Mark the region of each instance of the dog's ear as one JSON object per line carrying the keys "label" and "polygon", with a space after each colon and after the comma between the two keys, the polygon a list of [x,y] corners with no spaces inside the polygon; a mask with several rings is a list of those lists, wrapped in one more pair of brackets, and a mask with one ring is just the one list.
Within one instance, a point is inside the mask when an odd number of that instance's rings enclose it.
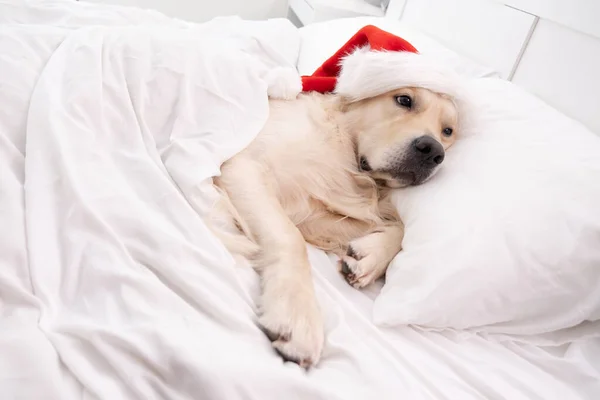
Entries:
{"label": "dog's ear", "polygon": [[338,97],[339,101],[339,107],[340,111],[344,113],[348,111],[350,107],[351,102],[346,97],[340,96]]}
{"label": "dog's ear", "polygon": [[364,100],[356,101],[351,99],[351,98],[344,96],[338,95],[339,103],[340,110],[343,112],[348,112],[351,108],[356,106],[364,102]]}

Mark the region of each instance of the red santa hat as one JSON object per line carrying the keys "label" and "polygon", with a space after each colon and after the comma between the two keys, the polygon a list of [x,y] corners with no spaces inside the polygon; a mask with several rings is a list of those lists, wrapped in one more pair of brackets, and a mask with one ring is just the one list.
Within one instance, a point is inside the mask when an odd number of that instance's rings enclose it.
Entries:
{"label": "red santa hat", "polygon": [[417,49],[407,41],[369,24],[362,28],[331,57],[310,76],[302,76],[302,90],[338,94],[352,101],[373,97],[391,90],[410,86],[421,87],[456,98],[459,79],[452,71],[446,69],[438,62],[418,53]]}

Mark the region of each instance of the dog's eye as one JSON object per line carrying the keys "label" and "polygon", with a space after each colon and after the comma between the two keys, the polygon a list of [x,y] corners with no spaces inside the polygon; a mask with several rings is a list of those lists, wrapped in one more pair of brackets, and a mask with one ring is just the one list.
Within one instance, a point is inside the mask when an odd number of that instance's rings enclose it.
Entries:
{"label": "dog's eye", "polygon": [[453,129],[451,128],[444,128],[442,132],[446,137],[450,137],[453,133]]}
{"label": "dog's eye", "polygon": [[410,109],[412,106],[412,98],[406,95],[398,95],[400,96],[395,96],[395,99],[398,104],[403,107]]}

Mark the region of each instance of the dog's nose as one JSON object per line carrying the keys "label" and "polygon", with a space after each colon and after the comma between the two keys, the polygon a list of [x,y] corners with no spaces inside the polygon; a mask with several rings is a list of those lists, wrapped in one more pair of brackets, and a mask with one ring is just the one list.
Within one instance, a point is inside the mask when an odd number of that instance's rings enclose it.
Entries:
{"label": "dog's nose", "polygon": [[421,159],[426,162],[432,163],[438,165],[442,163],[445,157],[445,153],[442,145],[436,140],[430,136],[422,136],[414,140],[413,145],[414,150]]}

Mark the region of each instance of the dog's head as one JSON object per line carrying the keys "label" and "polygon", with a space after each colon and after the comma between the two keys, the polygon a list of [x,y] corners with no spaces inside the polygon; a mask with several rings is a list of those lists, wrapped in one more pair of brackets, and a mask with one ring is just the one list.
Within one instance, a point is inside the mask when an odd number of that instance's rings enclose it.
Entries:
{"label": "dog's head", "polygon": [[454,102],[447,96],[426,89],[410,87],[396,90],[371,98],[349,104],[346,110],[349,129],[354,133],[359,168],[373,177],[379,184],[394,188],[420,184],[426,181],[436,173],[444,160],[446,151],[455,141],[458,128],[458,113]]}

